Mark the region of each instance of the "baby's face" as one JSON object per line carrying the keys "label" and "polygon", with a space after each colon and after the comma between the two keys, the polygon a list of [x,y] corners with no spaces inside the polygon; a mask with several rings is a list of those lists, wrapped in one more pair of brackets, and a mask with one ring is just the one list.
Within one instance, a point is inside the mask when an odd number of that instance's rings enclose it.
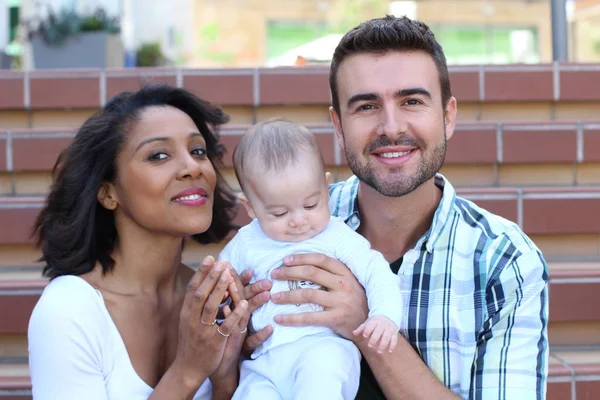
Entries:
{"label": "baby's face", "polygon": [[252,206],[252,210],[266,235],[275,240],[287,242],[300,242],[311,238],[325,229],[330,219],[328,203],[329,197],[327,184],[321,168],[314,167],[314,162],[307,162],[300,157],[299,161],[293,165],[289,165],[284,171],[276,172],[271,172],[251,182],[251,189],[245,193]]}

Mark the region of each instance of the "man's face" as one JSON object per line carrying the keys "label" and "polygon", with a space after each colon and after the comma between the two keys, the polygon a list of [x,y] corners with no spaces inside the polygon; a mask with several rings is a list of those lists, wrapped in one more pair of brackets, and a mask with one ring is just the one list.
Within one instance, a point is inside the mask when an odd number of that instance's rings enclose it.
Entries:
{"label": "man's face", "polygon": [[338,138],[352,171],[362,181],[385,196],[397,197],[410,193],[434,176],[443,164],[446,150],[446,141],[453,135],[457,101],[452,97],[446,107],[442,106],[439,76],[436,66],[430,55],[421,51],[390,51],[386,53],[365,53],[349,56],[341,63],[337,75],[338,94],[340,105],[340,115],[330,110]]}

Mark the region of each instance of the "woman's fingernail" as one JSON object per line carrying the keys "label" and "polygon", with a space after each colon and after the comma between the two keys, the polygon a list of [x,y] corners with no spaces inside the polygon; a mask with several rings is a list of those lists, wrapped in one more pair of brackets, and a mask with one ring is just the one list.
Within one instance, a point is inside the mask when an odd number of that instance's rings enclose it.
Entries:
{"label": "woman's fingernail", "polygon": [[280,298],[280,294],[279,293],[275,293],[271,295],[271,298],[274,300],[278,300]]}
{"label": "woman's fingernail", "polygon": [[284,262],[287,263],[289,263],[293,261],[293,256],[288,256],[284,258]]}
{"label": "woman's fingernail", "polygon": [[216,271],[223,271],[224,269],[223,265],[219,263],[220,264],[216,264],[214,268],[215,268]]}
{"label": "woman's fingernail", "polygon": [[259,295],[259,299],[264,300],[268,300],[269,298],[269,293],[267,292],[263,292]]}
{"label": "woman's fingernail", "polygon": [[245,309],[249,308],[248,307],[248,302],[246,300],[242,300],[240,303],[240,306]]}
{"label": "woman's fingernail", "polygon": [[274,319],[274,321],[277,323],[281,323],[283,319],[282,317],[278,315],[279,316],[275,316]]}
{"label": "woman's fingernail", "polygon": [[260,285],[261,288],[263,289],[267,289],[269,285],[268,281],[262,281]]}
{"label": "woman's fingernail", "polygon": [[280,273],[279,269],[274,269],[272,272],[272,277],[276,278],[277,277],[281,274]]}
{"label": "woman's fingernail", "polygon": [[214,262],[214,258],[212,256],[209,256],[205,257],[205,258],[203,262],[204,265],[209,265],[213,263]]}

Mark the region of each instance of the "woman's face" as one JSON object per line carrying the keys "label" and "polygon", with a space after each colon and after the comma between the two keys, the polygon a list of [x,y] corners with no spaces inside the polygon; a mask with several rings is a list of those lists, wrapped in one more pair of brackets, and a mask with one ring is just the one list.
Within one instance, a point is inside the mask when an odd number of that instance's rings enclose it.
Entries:
{"label": "woman's face", "polygon": [[188,115],[176,108],[168,106],[152,106],[142,111],[138,120],[127,134],[124,146],[116,158],[117,173],[116,182],[110,185],[109,191],[114,198],[116,205],[114,209],[117,226],[131,222],[150,232],[180,237],[204,232],[210,227],[212,220],[213,196],[216,183],[216,175],[212,163],[208,158],[205,140],[192,120]]}

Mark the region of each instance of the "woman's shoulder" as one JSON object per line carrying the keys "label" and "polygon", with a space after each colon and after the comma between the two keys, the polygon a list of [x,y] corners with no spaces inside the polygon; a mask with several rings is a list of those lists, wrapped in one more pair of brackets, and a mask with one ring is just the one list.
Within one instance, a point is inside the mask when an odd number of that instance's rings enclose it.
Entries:
{"label": "woman's shoulder", "polygon": [[58,305],[73,306],[77,306],[86,305],[92,303],[99,303],[102,299],[101,293],[89,283],[81,277],[70,275],[66,275],[52,279],[44,289],[40,298],[40,302],[51,303]]}
{"label": "woman's shoulder", "polygon": [[60,276],[52,280],[44,289],[31,315],[29,329],[53,327],[59,329],[68,329],[75,324],[80,325],[92,322],[98,328],[97,323],[105,319],[102,296],[97,290],[82,278],[75,276]]}

